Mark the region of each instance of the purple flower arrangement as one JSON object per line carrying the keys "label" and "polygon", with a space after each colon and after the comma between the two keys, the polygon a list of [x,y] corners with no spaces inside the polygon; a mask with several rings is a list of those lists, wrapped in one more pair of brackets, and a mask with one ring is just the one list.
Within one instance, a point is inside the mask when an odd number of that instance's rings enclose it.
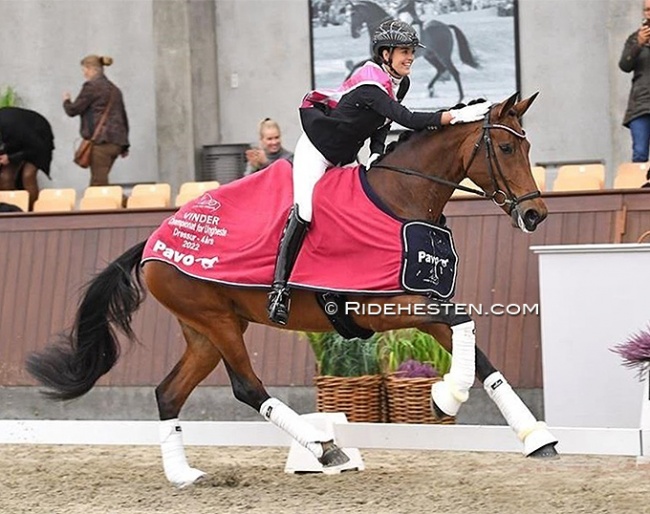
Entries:
{"label": "purple flower arrangement", "polygon": [[397,375],[402,378],[431,378],[438,377],[439,375],[436,369],[430,364],[411,359],[408,359],[400,364],[396,371]]}

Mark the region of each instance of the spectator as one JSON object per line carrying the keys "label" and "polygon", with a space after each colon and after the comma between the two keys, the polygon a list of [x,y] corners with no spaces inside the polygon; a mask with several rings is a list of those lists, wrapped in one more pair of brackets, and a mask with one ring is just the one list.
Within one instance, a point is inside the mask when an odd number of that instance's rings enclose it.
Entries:
{"label": "spectator", "polygon": [[0,109],[0,190],[26,190],[29,194],[29,209],[31,209],[39,194],[39,188],[37,178],[38,169],[42,170],[49,178],[54,144],[54,138],[50,124],[42,115],[34,111],[17,107],[5,107]]}
{"label": "spectator", "polygon": [[[631,90],[629,96],[627,108],[624,115],[623,125],[630,129],[632,140],[632,162],[648,162],[650,147],[650,0],[644,0],[644,19],[641,26],[627,38],[619,64],[620,69],[626,73],[633,72]],[[648,182],[642,187],[650,187],[650,170],[647,176]]]}
{"label": "spectator", "polygon": [[249,175],[264,168],[279,159],[292,159],[294,154],[282,147],[280,127],[277,122],[269,118],[266,118],[259,123],[259,136],[260,148],[252,148],[246,151],[247,166],[244,174]]}
{"label": "spectator", "polygon": [[128,120],[121,90],[104,75],[104,67],[113,64],[113,58],[105,56],[90,55],[83,58],[81,62],[83,76],[86,80],[79,94],[75,100],[71,101],[70,93],[64,93],[63,109],[70,117],[81,115],[80,126],[80,132],[82,139],[92,139],[95,128],[102,118],[103,114],[107,111],[106,120],[94,141],[91,155],[90,172],[91,170],[90,186],[109,185],[108,176],[115,161],[118,156],[127,157],[129,152],[129,142],[128,137],[129,129]]}

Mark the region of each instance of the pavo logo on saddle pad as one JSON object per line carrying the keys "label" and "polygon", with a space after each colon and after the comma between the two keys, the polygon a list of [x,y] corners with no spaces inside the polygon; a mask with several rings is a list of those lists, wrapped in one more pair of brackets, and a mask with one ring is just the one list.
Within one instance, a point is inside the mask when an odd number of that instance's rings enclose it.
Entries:
{"label": "pavo logo on saddle pad", "polygon": [[432,294],[441,299],[448,299],[452,297],[455,291],[458,257],[454,247],[451,231],[445,227],[420,221],[413,221],[404,224],[402,229],[404,256],[401,278],[402,286],[406,290],[412,292]]}

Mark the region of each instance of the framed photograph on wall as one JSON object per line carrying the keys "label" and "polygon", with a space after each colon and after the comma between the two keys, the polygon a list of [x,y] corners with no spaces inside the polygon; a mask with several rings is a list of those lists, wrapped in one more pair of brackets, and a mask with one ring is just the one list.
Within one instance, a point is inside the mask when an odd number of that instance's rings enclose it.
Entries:
{"label": "framed photograph on wall", "polygon": [[411,24],[418,32],[421,42],[427,48],[418,50],[410,72],[411,87],[403,103],[412,110],[438,110],[477,98],[484,98],[493,103],[499,102],[519,90],[518,53],[517,0],[307,0],[310,2],[313,88],[337,88],[356,65],[370,58],[371,51],[370,38],[375,29],[384,19],[397,18]]}

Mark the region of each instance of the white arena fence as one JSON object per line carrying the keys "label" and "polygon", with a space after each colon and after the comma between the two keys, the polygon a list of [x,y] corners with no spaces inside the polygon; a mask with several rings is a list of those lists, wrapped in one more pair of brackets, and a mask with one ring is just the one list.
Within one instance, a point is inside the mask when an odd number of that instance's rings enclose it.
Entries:
{"label": "white arena fence", "polygon": [[[333,422],[336,442],[344,448],[403,450],[471,451],[486,452],[522,452],[523,447],[512,430],[505,426],[386,424]],[[0,444],[105,445],[159,445],[158,421],[7,420],[0,420]],[[549,427],[550,432],[559,440],[557,449],[560,454],[575,454],[650,457],[650,429],[634,428],[573,428]],[[185,446],[205,446],[290,447],[292,438],[269,422],[232,422],[188,421],[182,422]]]}

